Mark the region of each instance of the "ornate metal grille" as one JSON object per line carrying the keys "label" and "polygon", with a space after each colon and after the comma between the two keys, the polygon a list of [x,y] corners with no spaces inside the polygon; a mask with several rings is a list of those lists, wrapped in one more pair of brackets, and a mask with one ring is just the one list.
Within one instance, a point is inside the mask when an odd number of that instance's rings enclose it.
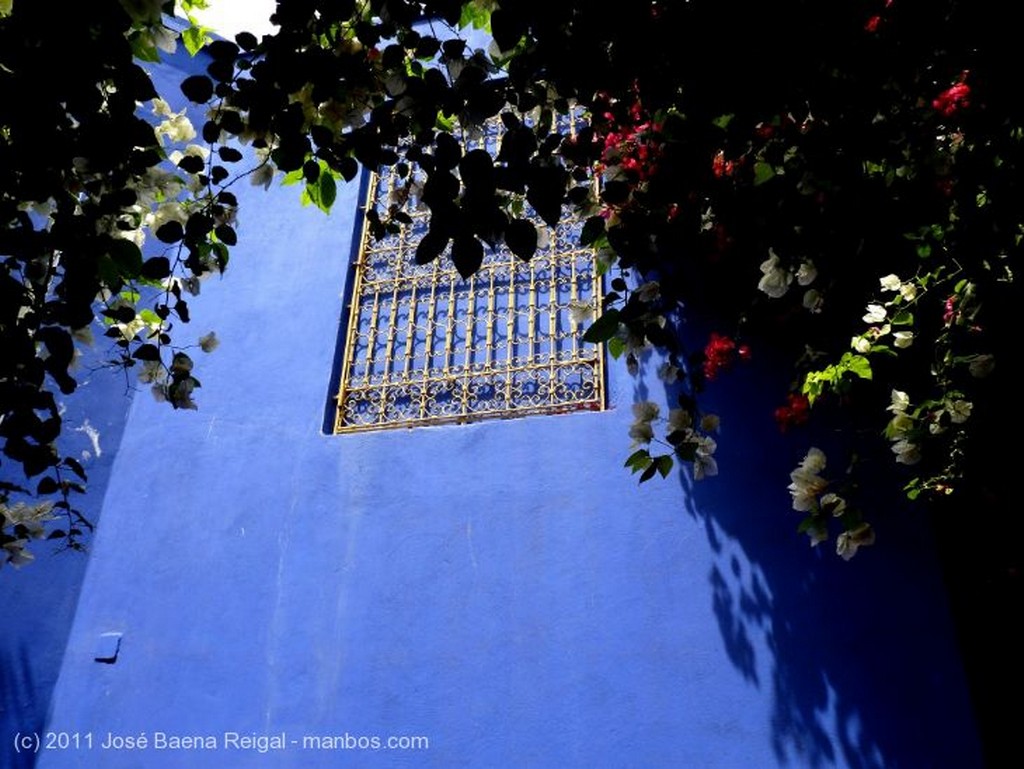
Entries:
{"label": "ornate metal grille", "polygon": [[[529,264],[517,258],[505,246],[485,254],[483,265],[469,280],[460,278],[447,251],[429,265],[415,265],[414,253],[428,226],[426,209],[420,210],[415,190],[423,172],[415,170],[412,184],[401,185],[395,175],[373,176],[366,203],[383,214],[394,201],[401,198],[412,221],[397,234],[375,242],[364,229],[356,265],[335,423],[335,432],[365,430],[604,408],[602,350],[582,341],[582,331],[596,314],[601,289],[592,251],[578,246],[581,221],[567,217],[547,232],[537,217],[531,217],[541,230],[541,243]],[[495,152],[500,132],[491,127],[473,143]]]}

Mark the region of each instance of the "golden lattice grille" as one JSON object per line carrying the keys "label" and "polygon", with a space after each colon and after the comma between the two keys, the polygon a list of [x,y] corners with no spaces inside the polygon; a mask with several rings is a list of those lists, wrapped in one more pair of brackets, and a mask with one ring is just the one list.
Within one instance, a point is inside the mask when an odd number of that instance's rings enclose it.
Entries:
{"label": "golden lattice grille", "polygon": [[[485,253],[483,265],[470,279],[461,278],[446,251],[429,265],[414,264],[415,249],[428,228],[428,211],[418,204],[417,191],[423,172],[414,170],[411,184],[393,174],[371,177],[366,206],[383,214],[398,199],[412,220],[397,234],[375,241],[364,231],[356,266],[335,424],[338,432],[603,408],[603,354],[597,346],[582,341],[582,332],[595,316],[601,294],[592,249],[579,247],[581,221],[568,215],[554,228],[545,228],[537,217],[531,217],[541,230],[541,244],[528,264],[504,247]],[[492,127],[473,144],[494,151],[499,132]]]}

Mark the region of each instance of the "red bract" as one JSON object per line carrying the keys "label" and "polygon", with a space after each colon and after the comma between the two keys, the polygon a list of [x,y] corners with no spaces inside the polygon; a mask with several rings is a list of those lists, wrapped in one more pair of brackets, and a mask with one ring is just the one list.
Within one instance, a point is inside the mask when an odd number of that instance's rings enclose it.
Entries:
{"label": "red bract", "polygon": [[775,418],[781,431],[785,432],[788,427],[804,424],[808,421],[810,405],[809,400],[803,395],[799,393],[790,393],[787,398],[787,405],[778,407],[774,413]]}
{"label": "red bract", "polygon": [[729,337],[712,332],[704,351],[703,373],[706,379],[713,380],[721,370],[728,368],[738,356],[742,360],[747,360],[750,355],[749,347],[745,344],[737,345],[735,341]]}
{"label": "red bract", "polygon": [[715,177],[719,178],[731,176],[735,169],[735,162],[725,160],[724,151],[720,150],[714,157],[712,164],[712,171]]}
{"label": "red bract", "polygon": [[970,105],[970,86],[965,82],[967,75],[966,70],[961,76],[960,81],[938,95],[933,101],[932,106],[945,117],[951,117],[960,110]]}

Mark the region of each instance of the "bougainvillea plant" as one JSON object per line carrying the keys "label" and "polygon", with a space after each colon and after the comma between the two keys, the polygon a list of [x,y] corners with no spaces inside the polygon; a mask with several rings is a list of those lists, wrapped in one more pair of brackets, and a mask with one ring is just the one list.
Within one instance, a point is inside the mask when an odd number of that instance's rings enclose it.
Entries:
{"label": "bougainvillea plant", "polygon": [[[534,255],[539,233],[523,213],[527,206],[552,225],[568,205],[586,219],[581,236],[610,280],[600,316],[585,334],[634,372],[647,347],[661,351],[660,376],[678,392],[678,405],[663,417],[654,403],[636,403],[627,466],[645,480],[688,463],[696,480],[715,474],[717,416],[702,411],[701,394],[767,351],[792,366],[791,386],[779,390],[773,418],[790,439],[817,422],[842,431],[844,457],[810,439],[789,480],[794,509],[813,545],[830,539],[845,559],[875,540],[870,518],[856,498],[858,468],[883,460],[903,473],[899,484],[911,499],[983,492],[995,498],[1008,463],[992,447],[993,426],[1013,415],[1006,374],[1015,344],[1024,125],[1008,11],[995,2],[868,0],[839,4],[800,0],[757,6],[711,0],[638,2],[610,16],[604,4],[503,0],[281,0],[274,16],[277,34],[208,43],[208,70],[183,81],[182,92],[207,118],[195,127],[161,100],[138,62],[158,58],[175,40],[159,14],[176,9],[175,1],[107,0],[69,9],[75,24],[49,25],[37,3],[0,4],[0,91],[4,102],[31,105],[0,119],[0,281],[4,356],[0,377],[4,455],[21,466],[53,508],[3,507],[2,545],[17,563],[26,541],[54,516],[68,521],[57,533],[74,546],[84,523],[69,500],[85,470],[54,447],[61,425],[54,390],[72,392],[75,345],[97,316],[118,349],[115,362],[139,372],[173,407],[194,407],[193,361],[176,335],[199,277],[226,264],[236,201],[226,187],[241,174],[266,185],[276,176],[303,185],[304,199],[329,211],[338,181],[388,165],[412,183],[414,165],[428,175],[421,196],[432,218],[415,260],[451,259],[464,276],[478,269],[484,248],[503,242],[524,261]],[[494,117],[507,129],[498,156],[462,149],[461,134]],[[398,205],[369,223],[376,236],[403,226]],[[682,316],[701,318],[708,335],[689,340],[675,330]],[[66,80],[35,77],[49,56],[73,74]],[[588,118],[571,136],[555,117],[573,111]],[[491,33],[486,50],[467,44],[469,28]],[[249,144],[256,165],[232,171],[243,158],[235,143]],[[193,24],[183,42],[198,48],[205,35]],[[139,249],[144,238],[163,244],[159,253]],[[22,491],[8,483],[2,493],[12,501]]]}

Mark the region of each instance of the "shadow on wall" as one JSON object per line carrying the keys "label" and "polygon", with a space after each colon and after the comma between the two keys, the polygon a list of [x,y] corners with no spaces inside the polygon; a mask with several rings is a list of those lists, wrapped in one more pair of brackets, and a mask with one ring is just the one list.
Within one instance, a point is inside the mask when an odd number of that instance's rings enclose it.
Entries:
{"label": "shadow on wall", "polygon": [[19,735],[41,735],[44,729],[48,702],[39,699],[27,650],[22,646],[15,650],[0,650],[0,733],[4,742],[0,748],[0,769],[30,769],[36,764],[36,754],[32,749],[17,751],[15,747],[15,741]]}
{"label": "shadow on wall", "polygon": [[[772,700],[772,747],[778,765],[800,768],[903,769],[981,766],[981,755],[938,562],[920,510],[881,511],[871,516],[879,541],[847,563],[835,554],[834,540],[810,549],[806,536],[795,531],[802,515],[790,508],[789,474],[812,444],[808,435],[780,437],[772,412],[787,390],[784,382],[775,387],[770,361],[747,363],[745,370],[726,373],[702,397],[701,408],[723,417],[716,455],[721,475],[694,483],[687,469],[679,473],[690,515],[702,523],[713,557],[707,585],[726,654],[748,685],[759,692],[769,689]],[[838,478],[849,458],[836,453],[825,476]],[[645,385],[640,381],[637,396],[645,398]]]}

